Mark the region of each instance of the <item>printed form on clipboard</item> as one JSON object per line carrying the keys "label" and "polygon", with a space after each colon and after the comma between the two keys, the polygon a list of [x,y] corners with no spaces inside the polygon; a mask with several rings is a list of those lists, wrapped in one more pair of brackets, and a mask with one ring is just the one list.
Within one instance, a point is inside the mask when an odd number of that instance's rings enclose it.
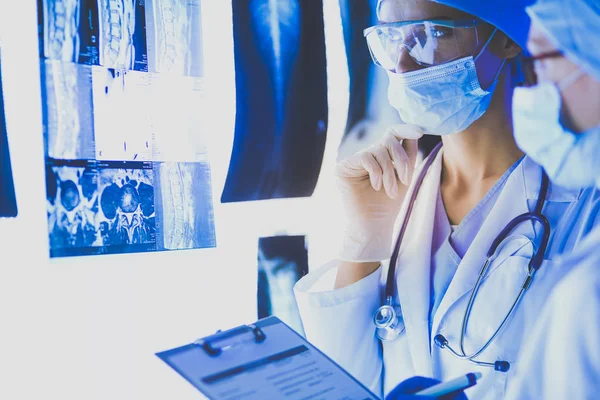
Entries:
{"label": "printed form on clipboard", "polygon": [[344,370],[275,316],[258,320],[254,325],[245,325],[198,340],[190,344],[155,354],[211,400],[274,400],[278,399],[293,400],[375,400],[379,399]]}

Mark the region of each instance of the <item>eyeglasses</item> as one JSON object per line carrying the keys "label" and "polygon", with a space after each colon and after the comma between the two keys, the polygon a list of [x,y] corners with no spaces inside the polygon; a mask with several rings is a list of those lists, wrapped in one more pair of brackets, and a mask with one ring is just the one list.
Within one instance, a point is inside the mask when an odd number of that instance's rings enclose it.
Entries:
{"label": "eyeglasses", "polygon": [[379,66],[391,71],[395,71],[399,64],[402,50],[406,51],[415,62],[423,66],[433,66],[446,63],[468,55],[473,55],[478,47],[479,41],[477,30],[478,20],[416,20],[388,23],[373,26],[364,30],[364,34],[374,63]]}
{"label": "eyeglasses", "polygon": [[526,87],[530,87],[538,85],[538,79],[537,75],[535,71],[535,62],[540,60],[553,58],[557,58],[564,57],[564,52],[556,50],[552,52],[544,53],[531,57],[524,57],[523,62],[524,82],[522,86]]}

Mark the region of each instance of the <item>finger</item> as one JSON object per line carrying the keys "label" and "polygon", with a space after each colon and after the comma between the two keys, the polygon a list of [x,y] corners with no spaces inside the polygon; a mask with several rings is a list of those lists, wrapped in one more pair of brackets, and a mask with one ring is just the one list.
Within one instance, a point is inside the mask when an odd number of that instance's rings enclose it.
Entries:
{"label": "finger", "polygon": [[389,136],[386,142],[386,147],[391,157],[398,178],[403,184],[407,186],[410,184],[410,180],[412,176],[411,171],[411,167],[408,155],[407,155],[402,143],[392,136]]}
{"label": "finger", "polygon": [[382,177],[383,173],[378,163],[373,156],[374,146],[368,149],[357,153],[337,163],[335,171],[336,176],[343,178],[348,178],[357,179],[368,178],[372,187],[378,192],[382,186]]}
{"label": "finger", "polygon": [[399,125],[395,125],[389,128],[388,133],[389,134],[395,137],[402,142],[405,151],[409,159],[411,168],[413,169],[418,155],[418,140],[423,136],[424,132],[422,129],[414,125],[401,124]]}
{"label": "finger", "polygon": [[369,174],[371,185],[376,191],[380,191],[382,187],[383,183],[383,171],[380,165],[377,161],[372,151],[366,151],[361,154],[360,161],[361,165]]}
{"label": "finger", "polygon": [[396,173],[389,153],[386,147],[380,144],[373,152],[375,158],[379,164],[383,172],[383,186],[388,196],[393,199],[398,196],[398,181],[396,177]]}

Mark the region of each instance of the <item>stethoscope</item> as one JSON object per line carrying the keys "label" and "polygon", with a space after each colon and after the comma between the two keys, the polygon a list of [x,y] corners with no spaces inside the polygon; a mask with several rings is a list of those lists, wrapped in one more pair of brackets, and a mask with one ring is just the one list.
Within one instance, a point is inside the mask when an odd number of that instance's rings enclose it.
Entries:
{"label": "stethoscope", "polygon": [[[511,364],[506,361],[486,362],[475,360],[481,353],[485,351],[507,323],[526,291],[530,286],[537,271],[541,266],[550,238],[550,223],[542,213],[549,189],[549,179],[545,172],[542,175],[541,187],[536,205],[535,211],[522,214],[512,219],[493,241],[487,253],[487,258],[480,271],[475,285],[472,290],[464,314],[460,338],[460,351],[457,351],[450,346],[447,339],[441,334],[436,335],[434,339],[435,344],[442,349],[447,349],[456,357],[467,360],[479,366],[493,367],[497,371],[505,372],[509,370]],[[466,353],[464,343],[467,327],[476,295],[491,263],[492,258],[501,244],[517,226],[528,221],[540,222],[542,229],[542,238],[539,248],[535,250],[528,266],[528,273],[522,284],[518,295],[508,312],[494,333],[480,349],[470,354]],[[404,220],[399,233],[390,261],[387,278],[385,296],[385,304],[378,309],[374,316],[374,321],[378,338],[383,341],[391,341],[398,337],[404,330],[404,323],[399,304],[394,304],[395,278],[396,265],[402,241],[419,191],[426,175],[442,146],[441,142],[434,148],[424,164],[413,188]]]}

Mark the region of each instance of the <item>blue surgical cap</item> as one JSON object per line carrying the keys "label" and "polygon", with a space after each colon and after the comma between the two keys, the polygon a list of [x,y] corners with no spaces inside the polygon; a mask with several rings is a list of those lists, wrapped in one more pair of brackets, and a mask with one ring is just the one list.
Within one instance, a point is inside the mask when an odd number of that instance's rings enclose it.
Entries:
{"label": "blue surgical cap", "polygon": [[530,19],[525,8],[535,0],[432,0],[438,3],[446,5],[463,11],[473,15],[493,25],[503,32],[525,50],[530,26]]}
{"label": "blue surgical cap", "polygon": [[548,35],[558,49],[563,51],[570,59],[591,75],[600,81],[600,0],[538,0],[536,4],[526,9],[529,14],[541,27]]}

